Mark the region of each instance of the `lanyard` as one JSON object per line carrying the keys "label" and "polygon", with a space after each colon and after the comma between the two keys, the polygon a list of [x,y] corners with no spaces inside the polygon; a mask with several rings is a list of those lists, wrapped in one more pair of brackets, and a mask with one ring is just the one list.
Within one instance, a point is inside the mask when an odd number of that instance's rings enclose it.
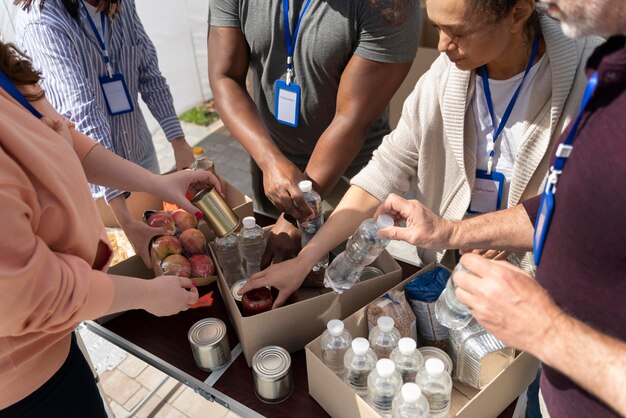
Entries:
{"label": "lanyard", "polygon": [[111,66],[110,61],[104,40],[106,36],[106,19],[103,13],[100,13],[101,23],[103,32],[101,37],[99,32],[95,24],[92,19],[90,14],[85,5],[83,0],[81,0],[82,7],[87,17],[89,23],[94,33],[103,54],[103,59],[106,66],[109,77],[113,77],[113,71]]}
{"label": "lanyard", "polygon": [[531,54],[522,79],[511,99],[501,119],[500,123],[496,127],[496,122],[490,90],[486,65],[481,67],[483,86],[488,108],[491,118],[494,131],[493,140],[488,146],[489,156],[487,168],[487,175],[491,175],[493,163],[495,145],[508,120],[517,99],[525,78],[532,67],[535,58],[537,53],[539,42],[539,37],[536,36],[533,43]]}
{"label": "lanyard", "polygon": [[284,28],[287,52],[287,69],[286,84],[290,85],[293,79],[293,56],[298,33],[301,22],[312,0],[307,0],[300,14],[292,37],[289,20],[289,7],[288,0],[283,0],[283,6]]}
{"label": "lanyard", "polygon": [[28,110],[36,117],[40,119],[43,117],[28,101],[9,78],[0,70],[0,87],[6,91],[17,101],[24,107]]}

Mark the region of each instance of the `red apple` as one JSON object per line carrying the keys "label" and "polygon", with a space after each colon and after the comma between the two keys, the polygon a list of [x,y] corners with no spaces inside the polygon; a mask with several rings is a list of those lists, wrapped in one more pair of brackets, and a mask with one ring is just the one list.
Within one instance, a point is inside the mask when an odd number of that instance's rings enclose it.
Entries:
{"label": "red apple", "polygon": [[169,234],[173,235],[175,231],[175,223],[173,218],[171,214],[167,212],[163,211],[158,211],[148,217],[147,224],[153,227],[165,227]]}
{"label": "red apple", "polygon": [[184,231],[180,234],[179,238],[183,247],[189,254],[193,254],[204,253],[206,245],[206,240],[202,232],[197,229],[192,228]]}
{"label": "red apple", "polygon": [[173,236],[165,235],[159,237],[154,240],[152,244],[152,248],[159,260],[164,260],[168,256],[174,254],[182,254],[182,246],[179,240]]}
{"label": "red apple", "polygon": [[167,257],[161,263],[161,269],[163,275],[172,275],[181,277],[185,277],[189,278],[191,274],[191,265],[189,261],[185,256],[179,254],[175,254]]}
{"label": "red apple", "polygon": [[179,231],[184,231],[191,228],[196,228],[198,224],[198,221],[196,217],[182,209],[178,209],[172,213],[172,217],[174,220],[176,226]]}
{"label": "red apple", "polygon": [[214,263],[208,255],[204,254],[195,254],[190,257],[189,260],[191,264],[192,277],[201,277],[206,278],[206,277],[214,275],[215,271]]}

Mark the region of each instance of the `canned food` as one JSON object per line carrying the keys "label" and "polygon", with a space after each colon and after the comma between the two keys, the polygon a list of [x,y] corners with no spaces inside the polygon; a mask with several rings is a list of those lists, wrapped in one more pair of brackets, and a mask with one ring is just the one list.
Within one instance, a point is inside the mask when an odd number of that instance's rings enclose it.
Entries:
{"label": "canned food", "polygon": [[242,296],[238,294],[239,290],[244,287],[247,282],[247,279],[243,279],[234,283],[231,287],[231,291],[232,295],[235,300],[235,301],[240,302],[242,301]]}
{"label": "canned food", "polygon": [[378,277],[384,274],[383,271],[375,267],[371,266],[366,266],[362,271],[359,281],[361,282]]}
{"label": "canned food", "polygon": [[293,389],[293,382],[291,374],[291,359],[289,353],[281,347],[277,346],[268,346],[259,350],[253,357],[252,362],[252,366],[255,389],[255,393],[260,400],[266,403],[278,403],[283,401],[289,397]]}
{"label": "canned food", "polygon": [[230,359],[231,352],[226,330],[226,326],[224,322],[216,318],[206,318],[195,323],[190,329],[188,333],[188,337],[191,347],[196,365],[202,370],[211,372],[223,368]]}
{"label": "canned food", "polygon": [[428,346],[424,346],[419,348],[424,360],[424,364],[429,358],[435,358],[440,359],[443,363],[445,367],[445,371],[451,376],[453,369],[453,364],[452,360],[448,354],[444,351],[436,347]]}
{"label": "canned food", "polygon": [[234,231],[240,225],[240,220],[228,205],[224,201],[215,188],[210,187],[199,192],[192,198],[191,202],[202,212],[204,219],[217,237],[223,237]]}

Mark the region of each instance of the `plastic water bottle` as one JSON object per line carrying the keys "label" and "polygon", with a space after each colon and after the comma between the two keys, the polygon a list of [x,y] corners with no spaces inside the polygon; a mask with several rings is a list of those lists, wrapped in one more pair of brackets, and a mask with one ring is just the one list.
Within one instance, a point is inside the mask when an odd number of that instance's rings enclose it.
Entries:
{"label": "plastic water bottle", "polygon": [[218,261],[223,273],[226,282],[229,288],[238,281],[243,279],[241,255],[239,245],[239,237],[234,233],[233,233],[221,238],[216,238],[215,242]]}
{"label": "plastic water bottle", "polygon": [[215,175],[215,169],[214,162],[205,156],[203,147],[194,147],[192,150],[194,158],[194,162],[191,164],[190,169],[195,171],[200,170],[211,170]]}
{"label": "plastic water bottle", "polygon": [[454,275],[459,271],[467,271],[459,262],[455,267],[451,276],[448,280],[446,286],[436,302],[435,307],[435,313],[437,320],[441,324],[453,330],[458,330],[468,325],[473,317],[467,305],[463,304],[456,298],[455,291],[455,286],[453,280]]}
{"label": "plastic water bottle", "polygon": [[412,383],[405,383],[398,394],[394,397],[392,405],[392,418],[429,418],[429,405],[418,384]]}
{"label": "plastic water bottle", "polygon": [[416,382],[421,389],[428,401],[430,414],[431,418],[445,418],[450,408],[452,385],[452,381],[450,375],[445,370],[444,364],[440,359],[432,358],[425,361],[425,368],[418,372]]}
{"label": "plastic water bottle", "polygon": [[[302,191],[307,202],[313,210],[314,212],[313,216],[308,220],[304,222],[298,222],[298,226],[302,234],[301,243],[303,249],[306,245],[320,229],[324,222],[323,214],[321,210],[321,198],[319,194],[312,189],[312,182],[308,180],[305,180],[298,183],[298,187]],[[313,268],[313,271],[317,271],[328,266],[329,262],[329,257],[327,253],[319,260]]]}
{"label": "plastic water bottle", "polygon": [[402,379],[393,362],[388,359],[379,359],[376,364],[376,368],[369,374],[367,383],[368,389],[367,401],[374,410],[383,417],[391,417],[393,399],[400,391],[402,384]]}
{"label": "plastic water bottle", "polygon": [[348,240],[345,251],[337,256],[325,272],[324,285],[329,288],[333,289],[336,293],[342,293],[353,286],[359,279],[364,267],[373,262],[388,245],[389,240],[377,236],[377,230],[395,225],[392,217],[385,214],[381,214],[376,221],[370,218],[362,222],[358,229]]}
{"label": "plastic water bottle", "polygon": [[264,253],[266,244],[263,229],[255,223],[255,217],[250,216],[243,218],[243,229],[240,236],[240,245],[241,255],[246,264],[246,272],[248,277],[255,273],[260,271],[261,260]]}
{"label": "plastic water bottle", "polygon": [[349,331],[345,329],[342,321],[334,319],[327,322],[327,328],[322,335],[321,339],[322,357],[324,362],[334,373],[343,378],[345,370],[344,367],[344,358],[346,353],[350,347],[352,342],[352,337]]}
{"label": "plastic water bottle", "polygon": [[421,352],[416,349],[416,341],[411,338],[406,337],[399,340],[397,348],[392,351],[390,358],[393,361],[401,375],[404,383],[414,383],[418,372],[423,368],[424,360]]}
{"label": "plastic water bottle", "polygon": [[399,331],[394,326],[394,321],[391,317],[385,316],[380,316],[377,321],[377,325],[369,332],[369,342],[378,359],[389,358],[392,352],[398,345],[398,343],[401,338]]}
{"label": "plastic water bottle", "polygon": [[363,398],[365,398],[368,390],[367,385],[368,376],[376,364],[377,360],[376,354],[370,349],[368,340],[364,338],[358,337],[353,340],[351,346],[347,351],[344,358],[344,382],[350,387],[352,391]]}

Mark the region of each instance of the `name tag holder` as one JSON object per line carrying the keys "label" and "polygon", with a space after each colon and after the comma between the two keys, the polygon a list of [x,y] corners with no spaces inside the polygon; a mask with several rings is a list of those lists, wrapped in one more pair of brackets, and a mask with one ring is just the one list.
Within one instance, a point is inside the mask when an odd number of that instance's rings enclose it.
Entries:
{"label": "name tag holder", "polygon": [[496,171],[489,173],[484,170],[477,170],[468,213],[475,214],[479,214],[496,211],[502,208],[502,197],[505,180],[504,174]]}
{"label": "name tag holder", "polygon": [[110,76],[103,76],[99,78],[100,85],[102,89],[109,114],[113,116],[119,115],[135,111],[126,83],[122,74],[117,73]]}

